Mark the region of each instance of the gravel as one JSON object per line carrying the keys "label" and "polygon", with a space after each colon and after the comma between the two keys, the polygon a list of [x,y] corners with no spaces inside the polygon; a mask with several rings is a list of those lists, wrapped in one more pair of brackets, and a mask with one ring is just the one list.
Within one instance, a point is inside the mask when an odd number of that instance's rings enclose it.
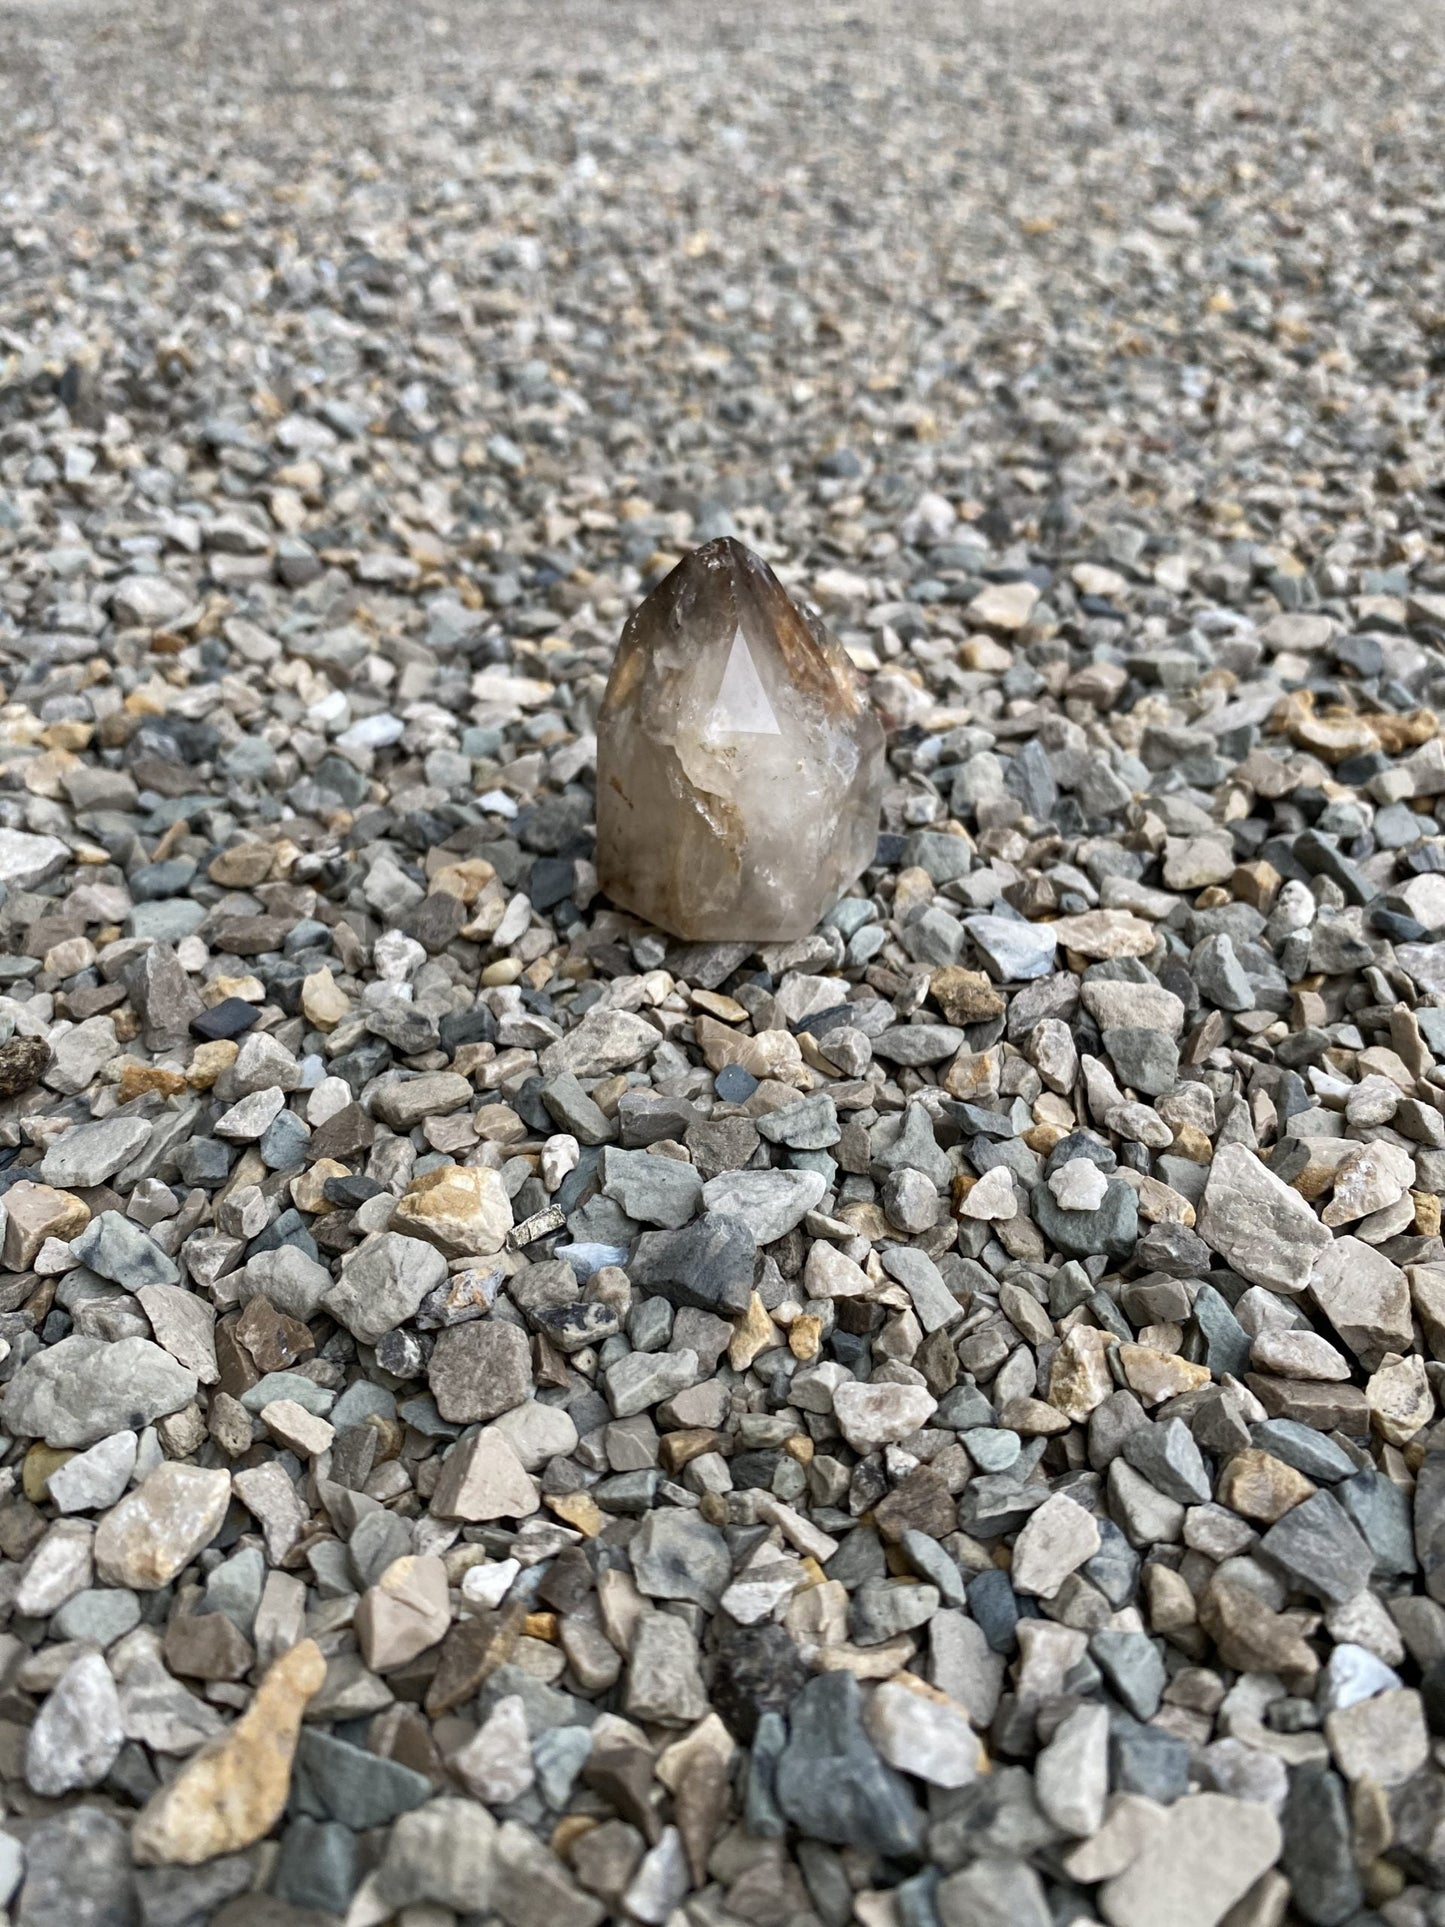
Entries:
{"label": "gravel", "polygon": [[[1435,1926],[1445,1905],[1445,730],[1435,66],[1424,8],[1004,9],[554,7],[354,4],[340,13],[23,1],[0,16],[0,764],[0,1905],[18,1927],[298,1927],[343,1922],[974,1927],[1100,1919],[1110,1927]],[[856,887],[797,942],[679,943],[609,904],[595,870],[597,715],[621,624],[686,552],[724,535],[746,542],[847,648],[889,733],[879,844]]]}

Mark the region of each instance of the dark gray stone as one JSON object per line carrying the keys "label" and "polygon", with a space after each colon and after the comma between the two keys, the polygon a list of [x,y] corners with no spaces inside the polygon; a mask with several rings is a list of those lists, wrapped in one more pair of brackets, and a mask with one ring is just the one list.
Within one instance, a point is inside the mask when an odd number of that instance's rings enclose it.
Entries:
{"label": "dark gray stone", "polygon": [[1188,1791],[1190,1752],[1188,1744],[1182,1739],[1155,1726],[1144,1724],[1121,1714],[1111,1724],[1109,1752],[1111,1791],[1139,1793],[1164,1805],[1170,1805]]}
{"label": "dark gray stone", "polygon": [[1413,1574],[1417,1568],[1410,1497],[1390,1479],[1368,1467],[1333,1487],[1335,1498],[1369,1545],[1377,1575],[1394,1578]]}
{"label": "dark gray stone", "polygon": [[816,1675],[797,1696],[790,1713],[788,1743],[776,1765],[775,1786],[777,1802],[789,1820],[810,1838],[896,1857],[917,1853],[922,1838],[922,1819],[906,1780],[881,1759],[862,1726],[862,1691],[851,1675],[839,1672]]}
{"label": "dark gray stone", "polygon": [[739,1314],[748,1308],[756,1274],[757,1246],[751,1226],[741,1218],[711,1211],[695,1223],[678,1230],[647,1231],[640,1238],[627,1270],[636,1286],[663,1294],[674,1304],[727,1314]]}
{"label": "dark gray stone", "polygon": [[[1200,1343],[1190,1351],[1193,1361],[1207,1365],[1216,1379],[1229,1374],[1240,1378],[1250,1367],[1251,1340],[1238,1321],[1228,1302],[1212,1284],[1201,1282],[1194,1298],[1193,1318]],[[1148,1262],[1143,1248],[1148,1239],[1141,1241],[1139,1255],[1141,1261]],[[1198,1240],[1208,1257],[1212,1258],[1202,1240]],[[1149,1237],[1162,1227],[1154,1227]]]}
{"label": "dark gray stone", "polygon": [[1298,1588],[1329,1603],[1342,1603],[1361,1591],[1369,1581],[1374,1563],[1370,1547],[1333,1496],[1322,1490],[1289,1511],[1269,1529],[1260,1542],[1260,1551]]}
{"label": "dark gray stone", "polygon": [[202,1927],[226,1901],[248,1890],[256,1872],[250,1854],[234,1854],[194,1867],[163,1867],[138,1869],[135,1877],[142,1927]]}
{"label": "dark gray stone", "polygon": [[1297,1421],[1285,1419],[1270,1419],[1251,1427],[1251,1441],[1317,1483],[1334,1484],[1351,1476],[1357,1468],[1348,1453],[1332,1439]]}
{"label": "dark gray stone", "polygon": [[1101,1630],[1091,1636],[1089,1650],[1104,1676],[1130,1713],[1141,1721],[1149,1721],[1158,1710],[1166,1680],[1164,1661],[1155,1642],[1142,1632]]}
{"label": "dark gray stone", "polygon": [[1280,1817],[1283,1831],[1282,1868],[1290,1883],[1292,1908],[1313,1927],[1340,1927],[1358,1911],[1363,1901],[1362,1881],[1354,1859],[1352,1833],[1346,1793],[1341,1778],[1324,1763],[1310,1763],[1295,1768],[1290,1774],[1288,1791]]}
{"label": "dark gray stone", "polygon": [[31,1832],[26,1843],[26,1876],[15,1907],[15,1927],[137,1927],[139,1915],[126,1831],[118,1820],[94,1807],[81,1806],[46,1818]]}
{"label": "dark gray stone", "polygon": [[1072,1256],[1106,1255],[1121,1259],[1131,1257],[1138,1239],[1138,1196],[1123,1178],[1110,1178],[1103,1201],[1095,1211],[1061,1210],[1046,1182],[1037,1183],[1032,1192],[1032,1215],[1046,1239]]}
{"label": "dark gray stone", "polygon": [[1177,1418],[1133,1429],[1125,1439],[1122,1450],[1126,1462],[1144,1475],[1157,1490],[1185,1505],[1207,1503],[1211,1496],[1211,1483],[1200,1451],[1184,1421]]}
{"label": "dark gray stone", "polygon": [[293,1819],[282,1840],[272,1880],[272,1892],[292,1905],[337,1915],[345,1913],[360,1878],[358,1843],[354,1834],[341,1824],[300,1815]]}

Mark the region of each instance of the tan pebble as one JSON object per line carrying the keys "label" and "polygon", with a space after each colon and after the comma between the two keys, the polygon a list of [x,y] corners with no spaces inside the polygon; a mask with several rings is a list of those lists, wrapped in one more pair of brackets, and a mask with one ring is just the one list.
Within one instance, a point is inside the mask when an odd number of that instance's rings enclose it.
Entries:
{"label": "tan pebble", "polygon": [[199,1090],[211,1088],[222,1073],[232,1065],[239,1053],[239,1047],[234,1039],[219,1039],[201,1043],[194,1052],[186,1074],[186,1081],[191,1088]]}
{"label": "tan pebble", "polygon": [[308,1411],[296,1401],[289,1399],[272,1400],[262,1409],[261,1417],[265,1428],[280,1443],[293,1449],[304,1457],[314,1457],[330,1449],[336,1431],[327,1421]]}
{"label": "tan pebble", "polygon": [[748,1022],[748,1011],[733,998],[718,993],[694,988],[690,993],[690,1001],[697,1008],[724,1023],[741,1024]]}
{"label": "tan pebble", "polygon": [[265,1002],[265,988],[260,979],[252,973],[236,977],[216,976],[202,987],[202,1000],[210,1008],[231,997],[259,1004]]}
{"label": "tan pebble", "polygon": [[339,988],[329,967],[324,966],[305,977],[302,984],[301,1002],[304,1015],[317,1029],[330,1032],[349,1015],[352,1007],[350,998]]}
{"label": "tan pebble", "polygon": [[1206,1366],[1192,1364],[1176,1355],[1155,1350],[1144,1345],[1121,1345],[1119,1351],[1126,1382],[1147,1404],[1160,1402],[1211,1383],[1211,1373]]}
{"label": "tan pebble", "polygon": [[1390,1352],[1366,1384],[1365,1395],[1374,1431],[1391,1445],[1404,1446],[1434,1418],[1435,1402],[1423,1359],[1417,1354],[1405,1357]]}
{"label": "tan pebble", "polygon": [[1217,1491],[1219,1501],[1244,1517],[1271,1524],[1316,1491],[1314,1484],[1300,1472],[1264,1450],[1252,1448],[1236,1454],[1227,1461],[1220,1474]]}
{"label": "tan pebble", "polygon": [[1212,1160],[1213,1147],[1206,1133],[1196,1125],[1184,1123],[1176,1127],[1172,1151],[1177,1155],[1199,1164],[1207,1164]]}
{"label": "tan pebble", "polygon": [[326,1662],[316,1641],[307,1638],[276,1661],[263,1679],[249,1708],[225,1735],[191,1759],[168,1785],[155,1794],[136,1820],[131,1842],[134,1858],[142,1865],[167,1864],[193,1866],[244,1848],[265,1836],[283,1813],[290,1788],[292,1764],[303,1714],[326,1678]]}
{"label": "tan pebble", "polygon": [[125,1104],[137,1097],[154,1092],[166,1097],[177,1095],[186,1090],[188,1083],[187,1075],[168,1067],[146,1064],[130,1059],[122,1068],[117,1091],[118,1103]]}
{"label": "tan pebble", "polygon": [[550,1838],[551,1849],[562,1861],[570,1863],[570,1855],[577,1842],[586,1834],[594,1830],[601,1822],[599,1816],[583,1814],[568,1814],[558,1821]]}
{"label": "tan pebble", "polygon": [[271,845],[248,841],[223,851],[211,860],[207,873],[210,880],[224,887],[245,889],[266,880],[271,874],[273,855]]}
{"label": "tan pebble", "polygon": [[822,1333],[822,1319],[815,1315],[805,1314],[796,1318],[789,1329],[788,1340],[790,1353],[799,1361],[809,1361],[816,1357],[820,1349]]}
{"label": "tan pebble", "polygon": [[20,1272],[28,1270],[48,1238],[67,1242],[80,1234],[90,1222],[90,1209],[82,1199],[65,1190],[24,1179],[6,1192],[2,1263],[9,1271]]}
{"label": "tan pebble", "polygon": [[485,1166],[442,1165],[415,1178],[397,1204],[391,1223],[395,1231],[421,1237],[451,1255],[490,1255],[500,1250],[513,1223],[511,1204],[499,1173]]}
{"label": "tan pebble", "polygon": [[323,1195],[323,1187],[329,1179],[351,1175],[346,1165],[335,1159],[321,1159],[291,1180],[290,1191],[293,1203],[301,1210],[311,1215],[324,1215],[336,1209]]}
{"label": "tan pebble", "polygon": [[76,1454],[70,1449],[50,1447],[41,1442],[36,1442],[26,1452],[22,1470],[22,1486],[26,1499],[37,1506],[47,1498],[50,1476]]}
{"label": "tan pebble", "polygon": [[574,1493],[547,1497],[547,1504],[560,1520],[590,1539],[598,1537],[606,1524],[606,1520],[595,1500],[585,1493]]}
{"label": "tan pebble", "polygon": [[734,1327],[733,1334],[728,1346],[729,1363],[736,1372],[746,1370],[759,1355],[777,1342],[779,1335],[767,1310],[758,1293],[753,1292],[747,1310]]}
{"label": "tan pebble", "polygon": [[1106,1354],[1110,1346],[1116,1342],[1111,1335],[1090,1326],[1075,1326],[1064,1338],[1054,1356],[1049,1382],[1048,1403],[1070,1420],[1081,1422],[1115,1390]]}

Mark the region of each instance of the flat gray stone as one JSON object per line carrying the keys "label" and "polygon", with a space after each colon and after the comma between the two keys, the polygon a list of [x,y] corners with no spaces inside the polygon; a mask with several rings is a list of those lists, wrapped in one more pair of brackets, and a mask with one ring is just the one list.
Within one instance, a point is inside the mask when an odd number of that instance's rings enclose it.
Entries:
{"label": "flat gray stone", "polygon": [[40,1180],[61,1189],[87,1189],[99,1186],[148,1146],[152,1132],[152,1123],[140,1118],[116,1116],[92,1123],[73,1126],[49,1147],[39,1169]]}
{"label": "flat gray stone", "polygon": [[708,1212],[741,1219],[750,1227],[757,1245],[764,1246],[784,1236],[820,1203],[828,1187],[825,1178],[817,1172],[792,1170],[745,1170],[724,1172],[703,1185],[703,1201]]}
{"label": "flat gray stone", "polygon": [[8,1386],[0,1412],[6,1431],[59,1447],[84,1447],[124,1429],[138,1430],[160,1417],[179,1410],[195,1397],[199,1380],[152,1341],[132,1336],[112,1343],[74,1333],[28,1359]]}
{"label": "flat gray stone", "polygon": [[414,1316],[425,1296],[447,1278],[447,1261],[440,1251],[428,1243],[396,1233],[384,1232],[349,1259],[336,1283],[324,1294],[325,1309],[363,1343],[372,1344]]}

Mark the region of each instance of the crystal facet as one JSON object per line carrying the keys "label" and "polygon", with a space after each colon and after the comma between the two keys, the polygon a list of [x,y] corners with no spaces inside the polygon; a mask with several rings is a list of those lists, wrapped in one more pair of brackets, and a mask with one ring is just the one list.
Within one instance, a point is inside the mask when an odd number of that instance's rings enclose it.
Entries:
{"label": "crystal facet", "polygon": [[885,766],[882,728],[845,653],[823,624],[798,610],[766,564],[737,540],[725,537],[691,551],[650,595],[623,629],[598,722],[597,862],[600,886],[613,901],[687,941],[787,941],[807,934],[874,856]]}

